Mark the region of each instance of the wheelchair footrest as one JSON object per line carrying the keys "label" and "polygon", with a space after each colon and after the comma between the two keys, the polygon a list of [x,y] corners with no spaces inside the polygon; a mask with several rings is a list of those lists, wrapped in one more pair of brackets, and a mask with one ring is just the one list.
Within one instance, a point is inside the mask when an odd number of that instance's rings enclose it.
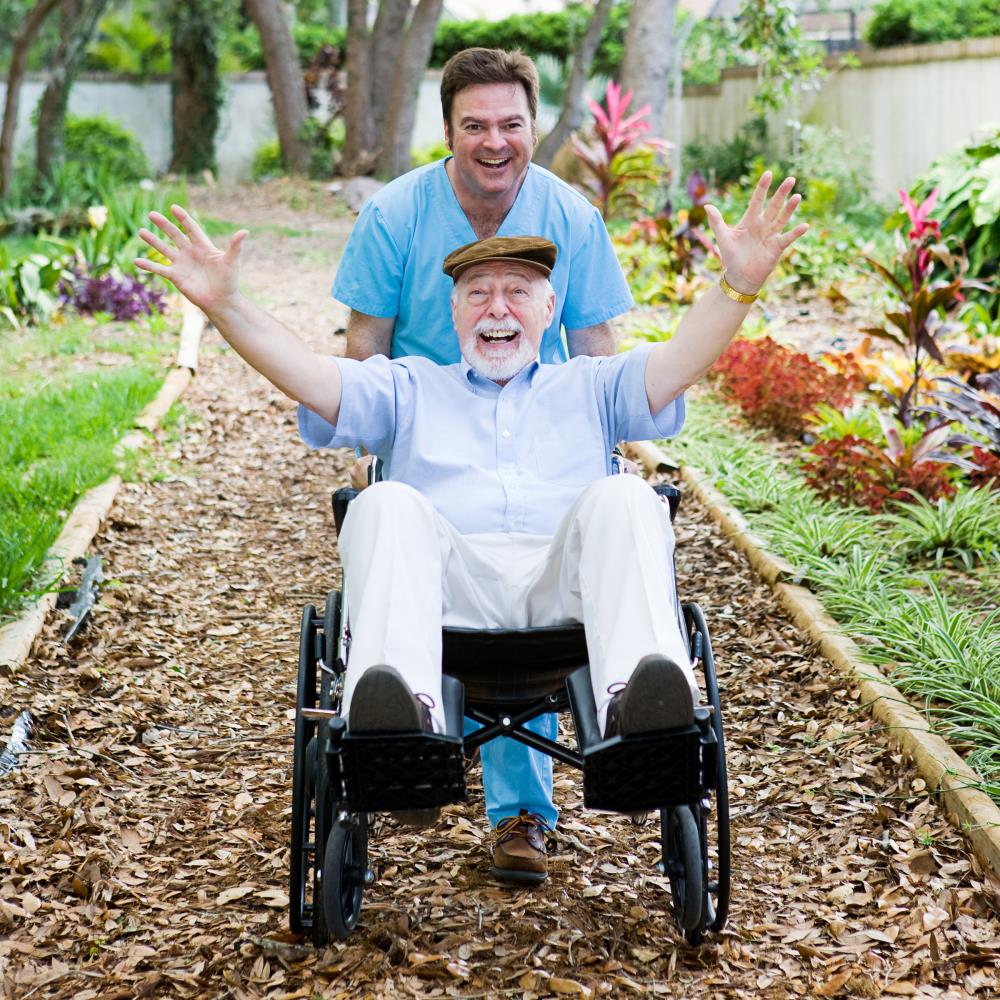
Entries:
{"label": "wheelchair footrest", "polygon": [[349,733],[342,738],[341,750],[348,804],[352,812],[374,812],[431,808],[461,801],[465,798],[465,764],[461,737],[427,733],[369,733],[353,735]]}
{"label": "wheelchair footrest", "polygon": [[698,801],[715,788],[717,773],[717,741],[706,711],[697,709],[695,724],[683,728],[610,738],[584,749],[584,805],[588,808],[621,812],[646,811]]}

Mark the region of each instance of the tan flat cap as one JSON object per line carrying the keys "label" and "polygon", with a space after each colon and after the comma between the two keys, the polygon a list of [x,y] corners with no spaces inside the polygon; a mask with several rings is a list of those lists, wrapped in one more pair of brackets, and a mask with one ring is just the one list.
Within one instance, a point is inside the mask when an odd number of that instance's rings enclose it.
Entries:
{"label": "tan flat cap", "polygon": [[495,237],[470,243],[451,252],[444,260],[443,271],[455,280],[472,265],[487,261],[515,261],[533,268],[549,277],[556,261],[558,252],[554,243],[541,237],[531,236]]}

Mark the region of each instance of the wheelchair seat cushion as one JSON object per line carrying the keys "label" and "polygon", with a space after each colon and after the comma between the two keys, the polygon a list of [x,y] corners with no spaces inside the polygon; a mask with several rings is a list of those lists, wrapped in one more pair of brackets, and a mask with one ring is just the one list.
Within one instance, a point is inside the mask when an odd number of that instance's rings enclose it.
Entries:
{"label": "wheelchair seat cushion", "polygon": [[464,686],[466,703],[472,704],[512,707],[535,701],[562,689],[567,675],[588,663],[584,628],[581,623],[516,630],[480,630],[446,627],[443,631],[443,672],[460,680]]}

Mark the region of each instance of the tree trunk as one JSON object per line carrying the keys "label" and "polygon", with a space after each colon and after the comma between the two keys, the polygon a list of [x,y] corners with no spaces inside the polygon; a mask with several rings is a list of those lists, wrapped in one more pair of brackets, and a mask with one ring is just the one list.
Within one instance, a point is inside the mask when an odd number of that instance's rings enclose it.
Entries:
{"label": "tree trunk", "polygon": [[381,0],[371,39],[371,90],[370,95],[374,142],[376,154],[383,143],[386,116],[392,107],[390,97],[399,68],[406,37],[407,23],[411,10],[411,0]]}
{"label": "tree trunk", "polygon": [[215,0],[175,0],[170,12],[172,65],[171,82],[172,114],[172,146],[171,171],[184,174],[215,170],[215,140],[222,97],[216,48],[219,14]]}
{"label": "tree trunk", "polygon": [[307,173],[309,166],[309,148],[302,138],[302,129],[308,117],[305,88],[296,45],[280,0],[244,0],[247,12],[260,33],[283,161],[286,168],[295,173]]}
{"label": "tree trunk", "polygon": [[676,6],[676,0],[633,0],[626,33],[621,79],[623,90],[633,90],[633,98],[628,110],[632,114],[646,104],[652,108],[653,134],[659,134],[663,129],[669,91],[670,69],[673,57],[673,42]]}
{"label": "tree trunk", "polygon": [[50,76],[39,105],[36,139],[36,167],[40,176],[50,180],[62,158],[65,128],[65,117],[71,88],[88,45],[93,37],[99,19],[109,4],[109,0],[62,0],[60,11],[60,44],[49,65]]}
{"label": "tree trunk", "polygon": [[39,0],[27,15],[22,29],[13,40],[10,65],[8,75],[3,122],[0,128],[0,199],[9,196],[13,173],[15,132],[17,123],[20,91],[26,69],[28,51],[39,29],[60,0]]}
{"label": "tree trunk", "polygon": [[371,34],[367,24],[367,0],[347,0],[346,70],[347,74],[347,86],[344,111],[345,139],[343,166],[345,173],[367,173],[371,168],[373,160],[371,152],[374,145],[374,126],[371,104],[372,83]]}
{"label": "tree trunk", "polygon": [[598,46],[614,0],[597,0],[586,30],[577,43],[559,119],[553,128],[536,149],[534,161],[544,167],[549,168],[556,154],[571,134],[581,126],[584,116],[583,93]]}
{"label": "tree trunk", "polygon": [[379,177],[389,180],[411,169],[411,146],[420,84],[432,49],[437,22],[443,5],[443,0],[420,0],[415,10],[397,61],[382,133],[383,141],[376,166]]}

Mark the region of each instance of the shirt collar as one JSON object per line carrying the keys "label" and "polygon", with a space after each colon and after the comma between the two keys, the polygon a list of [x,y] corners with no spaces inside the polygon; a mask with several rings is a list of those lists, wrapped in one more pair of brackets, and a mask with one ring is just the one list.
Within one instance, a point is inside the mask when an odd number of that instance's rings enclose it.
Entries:
{"label": "shirt collar", "polygon": [[[502,387],[492,380],[485,377],[476,372],[463,357],[460,363],[460,370],[464,383],[477,392],[498,393],[507,386]],[[539,360],[536,358],[515,375],[506,385],[510,385],[520,382],[531,383],[540,366]]]}

